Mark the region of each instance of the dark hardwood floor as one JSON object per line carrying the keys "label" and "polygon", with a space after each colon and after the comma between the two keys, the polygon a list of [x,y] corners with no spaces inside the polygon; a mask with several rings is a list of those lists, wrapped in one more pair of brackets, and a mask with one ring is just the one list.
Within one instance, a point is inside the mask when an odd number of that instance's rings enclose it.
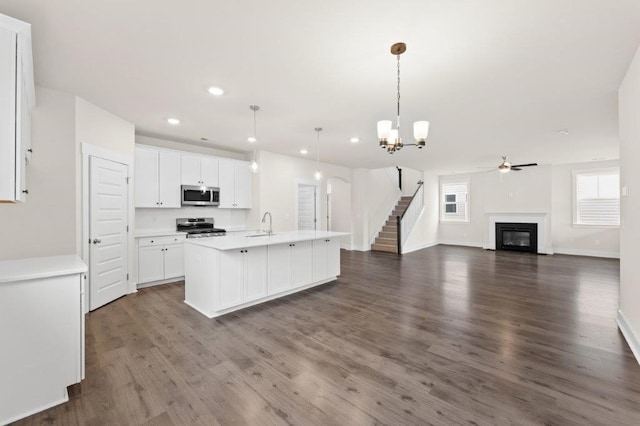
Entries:
{"label": "dark hardwood floor", "polygon": [[438,246],[402,256],[377,252],[342,252],[342,275],[337,282],[211,320],[183,304],[184,285],[176,284],[147,288],[87,315],[86,381],[72,389],[72,401],[23,420],[20,424],[171,425],[194,424],[253,425],[472,424],[640,425],[640,368],[617,329],[615,319],[618,302],[619,261],[558,255],[543,256],[448,246]]}

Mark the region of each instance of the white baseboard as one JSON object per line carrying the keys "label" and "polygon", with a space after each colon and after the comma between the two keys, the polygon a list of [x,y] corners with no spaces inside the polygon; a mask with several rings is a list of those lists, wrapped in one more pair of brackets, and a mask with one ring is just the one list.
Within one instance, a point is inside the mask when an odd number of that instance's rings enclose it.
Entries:
{"label": "white baseboard", "polygon": [[619,308],[617,315],[617,319],[616,321],[620,330],[625,338],[631,350],[635,357],[637,362],[640,364],[640,340],[635,332],[626,319],[626,318],[622,311]]}
{"label": "white baseboard", "polygon": [[137,289],[139,289],[160,285],[175,283],[177,282],[184,281],[185,277],[184,276],[182,277],[177,277],[169,279],[143,283],[141,284],[137,284],[136,291],[137,293]]}
{"label": "white baseboard", "polygon": [[420,250],[438,245],[438,242],[430,242],[428,243],[422,244],[404,248],[402,250],[402,254],[405,254]]}
{"label": "white baseboard", "polygon": [[583,256],[595,257],[610,258],[619,259],[620,255],[619,252],[599,251],[590,250],[572,249],[556,248],[555,251],[556,254],[574,255]]}
{"label": "white baseboard", "polygon": [[437,242],[439,243],[437,244],[445,245],[464,246],[468,247],[483,248],[483,243],[476,242],[458,241],[442,240]]}

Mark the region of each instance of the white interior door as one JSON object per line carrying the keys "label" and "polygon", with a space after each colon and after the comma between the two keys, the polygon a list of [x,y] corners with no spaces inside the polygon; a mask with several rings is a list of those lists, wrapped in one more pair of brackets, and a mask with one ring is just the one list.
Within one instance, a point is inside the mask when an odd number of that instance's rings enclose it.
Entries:
{"label": "white interior door", "polygon": [[127,290],[127,268],[128,246],[127,234],[128,216],[128,200],[127,165],[91,156],[90,161],[89,214],[90,236],[89,252],[90,258],[90,311],[95,309],[126,294]]}
{"label": "white interior door", "polygon": [[298,198],[297,202],[298,208],[298,230],[316,230],[317,219],[316,216],[316,203],[317,187],[313,185],[299,184],[298,187]]}

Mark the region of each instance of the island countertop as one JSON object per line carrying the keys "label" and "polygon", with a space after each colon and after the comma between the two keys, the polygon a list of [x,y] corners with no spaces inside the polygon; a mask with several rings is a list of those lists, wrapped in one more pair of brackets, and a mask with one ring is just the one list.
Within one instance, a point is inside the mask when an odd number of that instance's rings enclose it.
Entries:
{"label": "island countertop", "polygon": [[321,239],[326,238],[339,237],[349,235],[349,233],[342,232],[320,231],[290,231],[288,232],[275,232],[270,236],[259,236],[255,237],[247,236],[237,236],[231,235],[216,237],[187,239],[186,242],[188,243],[220,250],[229,250],[252,247],[265,246]]}

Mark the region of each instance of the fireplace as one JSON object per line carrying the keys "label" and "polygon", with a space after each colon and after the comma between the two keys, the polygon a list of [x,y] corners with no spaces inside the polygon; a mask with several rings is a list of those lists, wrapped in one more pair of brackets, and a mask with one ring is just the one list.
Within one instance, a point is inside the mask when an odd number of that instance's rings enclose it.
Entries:
{"label": "fireplace", "polygon": [[495,223],[496,243],[496,250],[507,250],[525,252],[538,253],[538,225],[535,223]]}

